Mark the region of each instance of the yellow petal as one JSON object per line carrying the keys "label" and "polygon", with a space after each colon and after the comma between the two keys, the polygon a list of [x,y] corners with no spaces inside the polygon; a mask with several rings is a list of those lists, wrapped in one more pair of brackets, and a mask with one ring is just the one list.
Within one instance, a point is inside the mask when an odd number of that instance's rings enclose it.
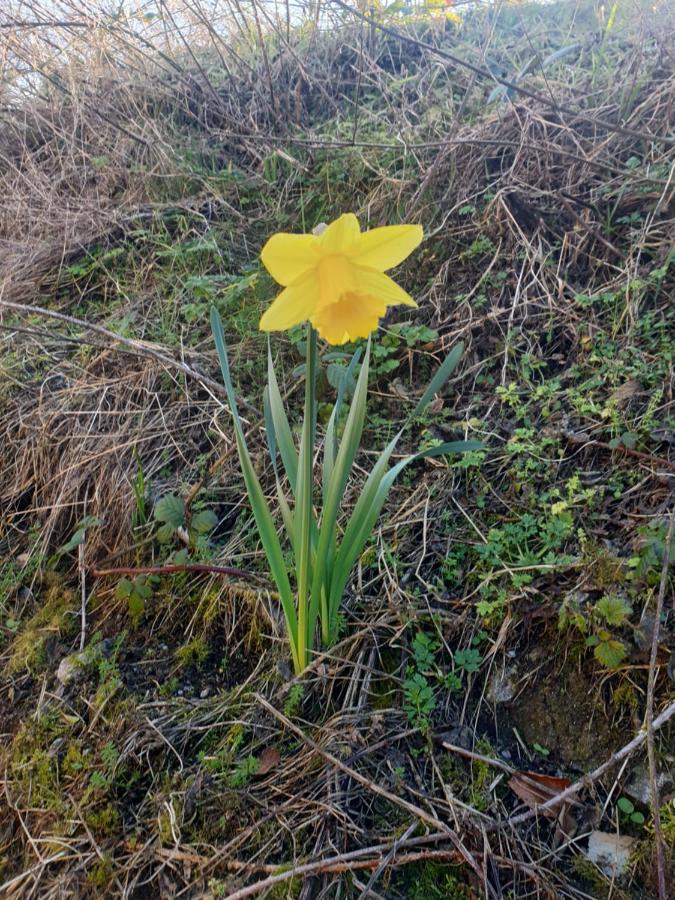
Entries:
{"label": "yellow petal", "polygon": [[321,252],[327,254],[342,254],[352,249],[360,239],[360,230],[358,221],[354,213],[346,213],[328,225],[324,232],[319,237]]}
{"label": "yellow petal", "polygon": [[337,302],[318,308],[310,318],[311,323],[323,339],[334,346],[368,336],[378,325],[379,320],[386,311],[387,305],[385,301],[375,297],[354,292],[346,292],[341,295]]}
{"label": "yellow petal", "polygon": [[375,269],[382,272],[399,264],[419,245],[423,237],[423,230],[421,225],[399,225],[376,228],[362,234],[359,239],[357,247],[351,256],[355,263]]}
{"label": "yellow petal", "polygon": [[316,270],[320,287],[319,306],[327,306],[337,302],[342,294],[356,290],[356,279],[355,268],[351,263],[347,256],[339,254],[331,254],[323,257],[319,263]]}
{"label": "yellow petal", "polygon": [[318,245],[317,238],[312,235],[277,233],[267,241],[261,253],[261,260],[273,278],[281,285],[288,286],[314,266],[318,260]]}
{"label": "yellow petal", "polygon": [[416,307],[418,303],[388,276],[376,270],[363,268],[359,266],[353,266],[355,275],[357,290],[362,293],[371,295],[383,301],[388,305],[396,305],[401,304]]}
{"label": "yellow petal", "polygon": [[307,274],[281,292],[262,316],[259,325],[261,331],[274,331],[285,330],[309,319],[318,305],[319,293],[319,282],[314,270],[310,270]]}

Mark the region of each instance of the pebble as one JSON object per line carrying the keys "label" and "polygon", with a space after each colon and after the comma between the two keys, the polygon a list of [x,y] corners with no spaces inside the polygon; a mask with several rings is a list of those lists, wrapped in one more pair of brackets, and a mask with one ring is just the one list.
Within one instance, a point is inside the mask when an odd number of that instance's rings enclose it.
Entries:
{"label": "pebble", "polygon": [[56,675],[58,681],[65,686],[74,681],[84,677],[87,658],[86,653],[80,653],[75,655],[71,655],[62,659],[57,670]]}
{"label": "pebble", "polygon": [[625,872],[629,864],[631,855],[636,839],[630,836],[604,832],[595,830],[589,836],[588,847],[585,855],[588,860],[596,864],[607,876],[615,878],[621,877]]}

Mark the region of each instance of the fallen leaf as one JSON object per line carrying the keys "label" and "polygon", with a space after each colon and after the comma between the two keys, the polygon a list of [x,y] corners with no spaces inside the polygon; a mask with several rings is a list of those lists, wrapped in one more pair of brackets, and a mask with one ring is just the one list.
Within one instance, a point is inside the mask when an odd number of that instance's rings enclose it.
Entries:
{"label": "fallen leaf", "polygon": [[642,386],[639,382],[633,379],[630,379],[618,387],[611,396],[611,399],[619,405],[629,399],[641,390]]}
{"label": "fallen leaf", "polygon": [[279,751],[272,747],[268,747],[260,754],[259,763],[256,773],[257,776],[264,776],[279,765],[281,758]]}
{"label": "fallen leaf", "polygon": [[[517,772],[509,780],[508,784],[511,789],[522,802],[533,809],[548,801],[570,785],[570,780],[533,772]],[[558,804],[541,812],[551,818],[557,818],[561,807]],[[576,802],[571,800],[565,803]]]}

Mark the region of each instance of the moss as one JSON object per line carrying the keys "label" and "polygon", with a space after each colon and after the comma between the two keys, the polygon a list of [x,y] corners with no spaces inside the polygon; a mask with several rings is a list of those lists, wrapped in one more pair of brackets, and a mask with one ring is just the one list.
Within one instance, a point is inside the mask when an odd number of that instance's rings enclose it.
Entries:
{"label": "moss", "polygon": [[102,890],[106,889],[111,877],[113,869],[113,861],[109,854],[104,854],[94,865],[89,871],[87,876],[89,881],[94,887]]}
{"label": "moss", "polygon": [[120,814],[116,806],[113,802],[108,802],[103,805],[95,809],[86,811],[84,817],[86,822],[98,838],[114,837],[120,826]]}
{"label": "moss", "polygon": [[[472,783],[469,802],[472,806],[480,811],[485,811],[489,805],[490,799],[487,789],[494,777],[494,771],[488,764],[478,760],[472,760],[471,764],[472,774]],[[489,757],[493,752],[490,744],[486,741],[479,741],[477,745],[477,751]]]}
{"label": "moss", "polygon": [[195,638],[182,646],[175,651],[175,657],[181,669],[187,668],[190,666],[194,666],[198,668],[204,665],[209,655],[209,646],[203,638]]}
{"label": "moss", "polygon": [[9,755],[9,769],[15,788],[23,804],[31,807],[62,812],[66,807],[60,785],[59,758],[60,744],[64,740],[62,736],[63,725],[55,714],[51,711],[36,720],[27,720],[22,724],[14,738]]}
{"label": "moss", "polygon": [[83,753],[80,742],[76,741],[71,741],[68,745],[66,752],[61,763],[61,771],[65,777],[76,778],[86,766],[88,762],[85,753]]}
{"label": "moss", "polygon": [[49,588],[37,611],[26,623],[10,648],[9,660],[6,666],[6,672],[11,675],[23,670],[41,671],[45,668],[47,660],[46,642],[55,637],[69,637],[77,627],[75,617],[69,614],[77,608],[78,602],[74,593],[57,583]]}
{"label": "moss", "polygon": [[441,862],[428,861],[409,865],[394,877],[391,885],[410,900],[469,900],[473,894],[463,875],[461,867],[446,864]]}

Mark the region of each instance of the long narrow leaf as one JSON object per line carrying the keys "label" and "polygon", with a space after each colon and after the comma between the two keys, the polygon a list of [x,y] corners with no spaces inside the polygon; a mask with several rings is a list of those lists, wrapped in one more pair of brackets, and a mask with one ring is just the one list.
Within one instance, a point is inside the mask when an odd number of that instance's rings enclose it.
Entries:
{"label": "long narrow leaf", "polygon": [[[340,504],[353,463],[360,443],[365,418],[371,342],[369,338],[364,360],[359,375],[340,446],[331,473],[330,481],[325,495],[314,567],[308,628],[313,628],[320,608],[323,586],[327,579],[328,559],[329,552],[334,549],[337,518]],[[323,622],[325,628],[328,615],[328,609],[324,608]]]}
{"label": "long narrow leaf", "polygon": [[268,381],[270,408],[277,438],[280,455],[294,496],[296,492],[296,487],[298,464],[298,454],[293,439],[289,423],[285,411],[273,363],[270,346],[268,342]]}
{"label": "long narrow leaf", "polygon": [[[329,603],[330,613],[330,634],[334,633],[340,601],[351,571],[366,544],[394,481],[403,469],[413,462],[425,458],[480,449],[484,446],[479,442],[473,441],[450,442],[424,450],[406,457],[382,474],[382,470],[387,464],[386,454],[392,454],[398,435],[388,446],[371,473],[372,479],[369,492],[364,491],[353,513],[337,556],[330,589]],[[362,503],[365,493],[369,493],[367,499]]]}
{"label": "long narrow leaf", "polygon": [[336,399],[327,427],[325,436],[324,447],[323,486],[324,502],[327,493],[338,449],[337,430],[341,411],[347,387],[353,376],[354,371],[361,357],[361,348],[358,348],[354,354],[341,379],[338,386]]}
{"label": "long narrow leaf", "polygon": [[283,492],[277,459],[277,451],[276,434],[270,402],[269,386],[265,386],[263,397],[263,406],[266,435],[275,478],[277,497],[282,514],[286,531],[294,552],[295,552],[295,532],[293,515]]}
{"label": "long narrow leaf", "polygon": [[216,309],[211,308],[211,323],[227,396],[232,414],[237,446],[244,479],[253,513],[268,560],[272,576],[277,586],[285,617],[296,670],[300,670],[300,660],[298,656],[298,625],[294,601],[282,552],[272,517],[251,460],[237,408],[234,390],[231,379],[221,320]]}
{"label": "long narrow leaf", "polygon": [[305,401],[303,426],[298,465],[297,497],[294,521],[295,527],[296,568],[298,594],[297,607],[298,624],[299,658],[306,663],[306,654],[311,649],[313,632],[308,609],[311,572],[311,543],[313,511],[313,464],[315,436],[315,422],[316,410],[315,406],[316,346],[316,334],[310,325],[308,329]]}
{"label": "long narrow leaf", "polygon": [[464,342],[459,342],[449,353],[434,375],[431,381],[414,409],[413,416],[417,416],[421,414],[427,405],[434,396],[443,386],[447,381],[456,367],[460,359],[464,349]]}

